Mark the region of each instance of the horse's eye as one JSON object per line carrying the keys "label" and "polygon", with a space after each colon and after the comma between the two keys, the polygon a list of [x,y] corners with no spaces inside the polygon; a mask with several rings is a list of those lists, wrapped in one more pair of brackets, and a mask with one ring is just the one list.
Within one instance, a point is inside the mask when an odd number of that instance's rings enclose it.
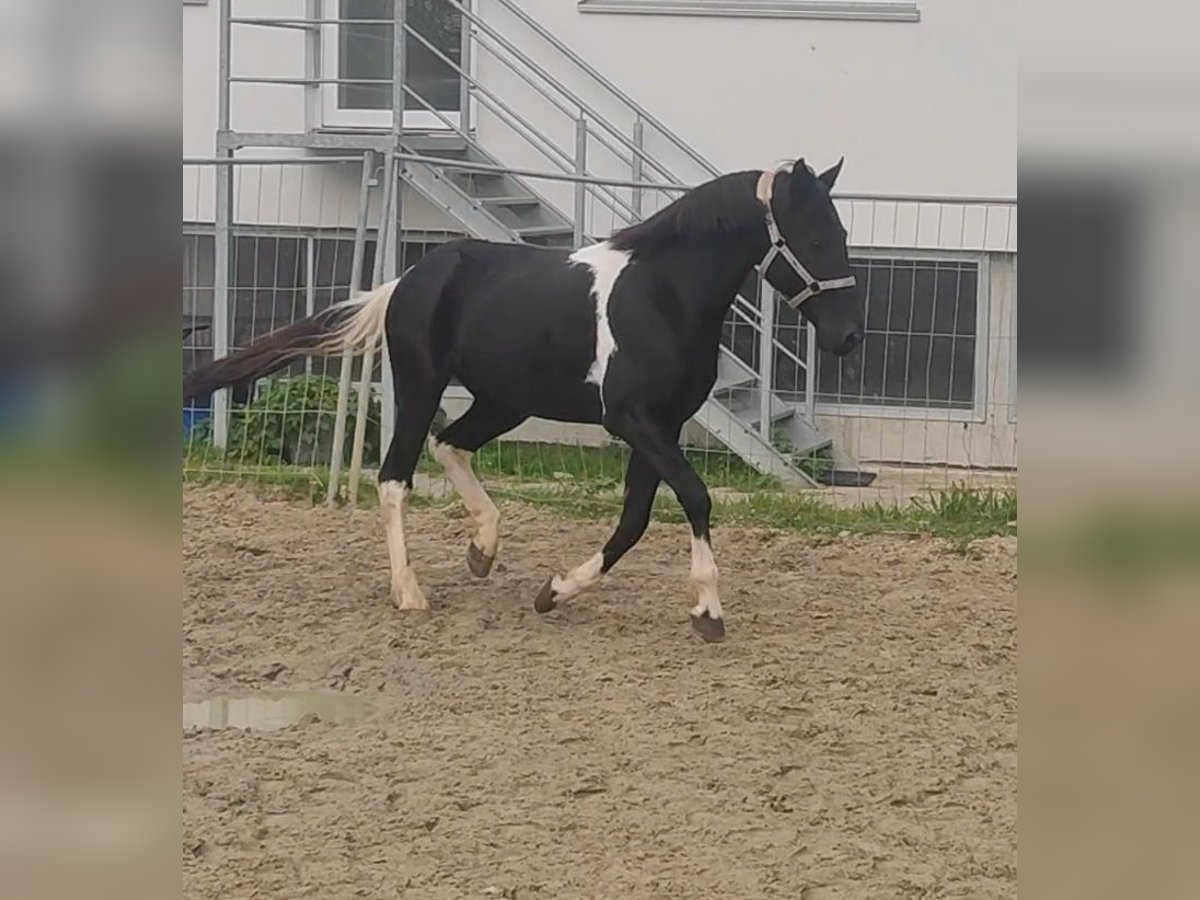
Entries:
{"label": "horse's eye", "polygon": [[814,250],[819,250],[822,246],[822,241],[818,238],[812,240],[811,245]]}

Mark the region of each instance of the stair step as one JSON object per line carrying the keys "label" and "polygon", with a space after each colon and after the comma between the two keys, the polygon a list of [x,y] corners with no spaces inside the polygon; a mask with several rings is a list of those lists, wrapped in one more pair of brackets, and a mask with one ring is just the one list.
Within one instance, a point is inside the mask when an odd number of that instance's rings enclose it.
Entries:
{"label": "stair step", "polygon": [[543,224],[541,225],[532,225],[520,226],[514,229],[521,237],[544,237],[565,235],[568,236],[573,236],[573,228],[569,226],[565,226],[554,224]]}
{"label": "stair step", "polygon": [[530,195],[489,196],[481,195],[474,198],[485,205],[508,206],[534,206],[539,205],[541,201],[537,198]]}

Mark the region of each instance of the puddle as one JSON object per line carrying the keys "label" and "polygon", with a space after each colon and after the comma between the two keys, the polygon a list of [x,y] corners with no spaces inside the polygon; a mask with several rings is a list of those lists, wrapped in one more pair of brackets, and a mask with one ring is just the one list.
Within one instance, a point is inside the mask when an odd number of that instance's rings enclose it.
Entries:
{"label": "puddle", "polygon": [[232,728],[262,730],[274,730],[306,721],[345,723],[361,720],[367,714],[367,705],[361,697],[352,694],[323,692],[282,691],[239,696],[221,696],[183,703],[183,728]]}

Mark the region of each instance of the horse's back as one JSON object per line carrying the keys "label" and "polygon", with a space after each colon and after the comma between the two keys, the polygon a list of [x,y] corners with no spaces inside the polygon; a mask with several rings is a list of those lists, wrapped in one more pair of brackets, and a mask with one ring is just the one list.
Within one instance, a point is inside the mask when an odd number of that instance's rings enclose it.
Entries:
{"label": "horse's back", "polygon": [[596,354],[596,316],[590,269],[570,262],[568,251],[469,239],[451,241],[432,251],[406,276],[398,294],[397,307],[413,301],[414,309],[397,317],[425,336],[433,350],[434,365],[460,380],[475,395],[532,415],[590,421],[598,418],[599,400],[596,386],[585,383]]}

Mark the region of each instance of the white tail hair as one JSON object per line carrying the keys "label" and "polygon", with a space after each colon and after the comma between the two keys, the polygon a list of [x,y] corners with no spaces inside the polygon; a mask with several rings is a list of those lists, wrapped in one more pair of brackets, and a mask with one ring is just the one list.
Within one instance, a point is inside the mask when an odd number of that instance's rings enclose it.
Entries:
{"label": "white tail hair", "polygon": [[317,344],[311,353],[329,355],[351,350],[361,354],[368,344],[373,345],[384,332],[389,301],[403,276],[381,285],[364,294],[334,305],[330,309],[358,307],[357,311]]}

